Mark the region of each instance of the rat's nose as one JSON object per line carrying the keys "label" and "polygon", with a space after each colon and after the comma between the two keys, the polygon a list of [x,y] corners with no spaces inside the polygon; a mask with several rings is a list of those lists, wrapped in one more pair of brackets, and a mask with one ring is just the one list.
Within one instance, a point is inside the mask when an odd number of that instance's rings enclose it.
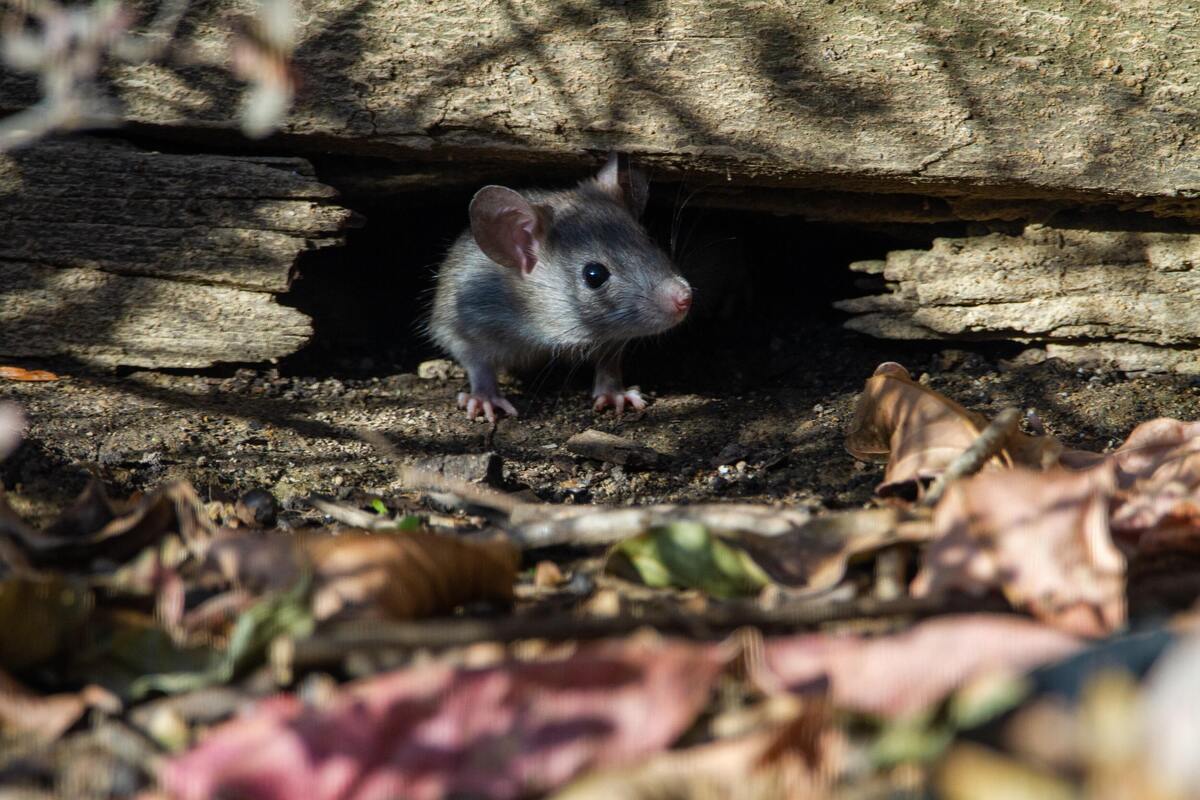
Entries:
{"label": "rat's nose", "polygon": [[671,309],[677,314],[686,314],[692,305],[692,291],[687,282],[680,278],[675,278],[665,285],[665,295]]}

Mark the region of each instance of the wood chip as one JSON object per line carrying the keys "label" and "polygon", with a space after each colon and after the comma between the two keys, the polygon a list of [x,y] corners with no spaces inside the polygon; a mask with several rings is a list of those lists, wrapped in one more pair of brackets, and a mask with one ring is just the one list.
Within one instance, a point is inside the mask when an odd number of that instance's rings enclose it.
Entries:
{"label": "wood chip", "polygon": [[570,437],[565,447],[576,455],[633,469],[659,469],[667,467],[670,462],[670,457],[651,448],[622,437],[591,429]]}

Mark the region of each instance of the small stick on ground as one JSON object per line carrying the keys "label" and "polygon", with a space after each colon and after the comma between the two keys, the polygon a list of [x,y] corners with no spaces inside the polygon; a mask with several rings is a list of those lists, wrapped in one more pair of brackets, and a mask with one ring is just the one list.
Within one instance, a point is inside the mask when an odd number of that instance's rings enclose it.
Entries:
{"label": "small stick on ground", "polygon": [[433,471],[404,465],[393,445],[381,434],[375,431],[365,430],[360,432],[360,437],[376,448],[396,465],[399,479],[404,485],[417,489],[453,494],[470,503],[509,515],[519,508],[535,505],[515,499],[504,493],[462,480],[445,476]]}
{"label": "small stick on ground", "polygon": [[644,627],[698,638],[719,639],[740,628],[753,627],[779,633],[810,629],[828,623],[849,620],[924,617],[951,612],[1004,611],[1010,608],[1003,598],[903,598],[885,603],[872,598],[829,604],[800,603],[767,611],[750,605],[712,608],[700,614],[662,612],[611,617],[581,617],[572,613],[546,617],[508,617],[492,619],[447,619],[418,622],[366,621],[340,624],[307,638],[287,641],[274,657],[288,660],[287,668],[294,672],[340,665],[349,654],[426,648],[437,649],[460,647],[482,642],[508,643],[528,639],[559,641],[584,640],[627,635]]}
{"label": "small stick on ground", "polygon": [[959,479],[972,475],[1004,448],[1009,438],[1017,429],[1021,415],[1019,409],[1009,408],[1001,412],[966,450],[961,453],[931,485],[920,502],[921,506],[931,507],[937,504],[950,484]]}

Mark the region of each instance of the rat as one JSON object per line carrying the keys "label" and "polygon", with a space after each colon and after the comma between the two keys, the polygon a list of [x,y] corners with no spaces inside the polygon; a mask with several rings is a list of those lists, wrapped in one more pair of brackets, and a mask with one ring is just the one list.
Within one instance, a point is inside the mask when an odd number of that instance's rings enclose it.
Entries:
{"label": "rat", "polygon": [[594,410],[611,406],[619,416],[627,405],[641,411],[647,404],[637,389],[623,386],[621,356],[628,341],[664,332],[684,320],[692,304],[692,288],[639,222],[647,201],[649,184],[644,173],[630,165],[627,155],[613,153],[596,175],[567,190],[515,190],[494,184],[481,188],[469,205],[470,227],[452,245],[438,272],[428,333],[466,369],[471,391],[458,394],[458,404],[472,420],[480,414],[494,423],[497,410],[516,417],[516,409],[500,392],[496,378],[499,370],[523,368],[560,355],[595,361]]}

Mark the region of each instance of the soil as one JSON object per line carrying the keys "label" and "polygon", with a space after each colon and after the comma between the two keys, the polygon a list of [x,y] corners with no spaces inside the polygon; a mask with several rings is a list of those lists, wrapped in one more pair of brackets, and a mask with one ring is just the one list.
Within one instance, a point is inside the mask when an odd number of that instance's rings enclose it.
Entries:
{"label": "soil", "polygon": [[[377,496],[398,507],[412,507],[417,498],[404,494],[388,461],[358,437],[364,428],[384,432],[404,458],[494,452],[502,459],[502,488],[531,491],[543,500],[564,503],[692,502],[726,498],[820,508],[842,508],[868,503],[883,467],[856,461],[842,447],[856,393],[879,362],[897,360],[935,389],[990,417],[1009,405],[1036,410],[1049,433],[1072,445],[1097,450],[1114,448],[1137,423],[1158,416],[1200,419],[1200,386],[1183,377],[1130,377],[1111,372],[1079,370],[1052,360],[1019,366],[994,350],[951,350],[870,340],[839,328],[833,319],[813,319],[752,352],[736,345],[697,348],[686,337],[633,353],[627,373],[654,401],[644,413],[615,416],[589,410],[586,369],[552,371],[510,383],[508,390],[522,416],[493,425],[467,421],[452,399],[465,382],[449,363],[433,364],[449,377],[420,378],[415,371],[373,368],[374,375],[291,374],[277,367],[238,370],[229,375],[134,372],[120,377],[72,372],[56,383],[2,383],[0,397],[22,403],[33,423],[26,444],[2,468],[3,482],[19,512],[43,521],[69,502],[92,475],[119,496],[177,479],[190,481],[211,499],[230,499],[250,489],[265,488],[281,500],[284,524],[299,524],[311,514],[303,499],[317,492],[364,504]],[[670,456],[670,468],[640,471],[573,456],[564,445],[571,436],[590,428],[617,434]]]}
{"label": "soil", "polygon": [[[304,264],[288,300],[313,317],[317,334],[313,346],[277,364],[183,373],[137,371],[102,375],[73,364],[33,363],[24,366],[55,369],[65,377],[56,383],[0,383],[0,396],[23,404],[33,424],[27,442],[0,467],[0,478],[19,512],[42,521],[69,502],[93,475],[119,496],[177,479],[190,481],[209,499],[231,499],[250,489],[267,489],[282,503],[284,526],[319,520],[303,500],[315,492],[366,504],[375,496],[403,509],[421,502],[397,484],[393,467],[359,437],[362,429],[386,433],[404,459],[493,452],[501,459],[499,486],[560,503],[691,502],[726,498],[820,508],[846,508],[869,502],[883,466],[856,462],[842,446],[856,394],[880,362],[893,361],[967,407],[990,417],[1009,405],[1036,410],[1048,432],[1077,447],[1101,450],[1117,446],[1136,424],[1157,416],[1200,419],[1200,386],[1187,377],[1139,377],[1017,356],[1023,347],[1009,343],[954,345],[879,341],[845,330],[830,301],[878,289],[845,268],[850,261],[882,257],[892,249],[929,246],[934,236],[961,234],[955,226],[883,225],[868,228],[804,223],[794,218],[688,208],[682,189],[663,188],[651,206],[652,229],[686,267],[695,253],[720,254],[720,280],[699,293],[695,317],[665,338],[637,344],[626,357],[626,378],[653,400],[647,411],[619,418],[589,408],[590,368],[560,364],[510,383],[507,390],[522,416],[493,425],[467,421],[453,400],[465,383],[458,369],[443,363],[439,377],[421,378],[421,363],[442,357],[418,334],[436,263],[446,244],[458,233],[468,194],[398,197],[387,204],[346,198],[371,224],[353,233],[347,247],[315,252]],[[578,458],[564,447],[570,436],[591,428],[617,434],[670,456],[668,469],[640,470]]]}

